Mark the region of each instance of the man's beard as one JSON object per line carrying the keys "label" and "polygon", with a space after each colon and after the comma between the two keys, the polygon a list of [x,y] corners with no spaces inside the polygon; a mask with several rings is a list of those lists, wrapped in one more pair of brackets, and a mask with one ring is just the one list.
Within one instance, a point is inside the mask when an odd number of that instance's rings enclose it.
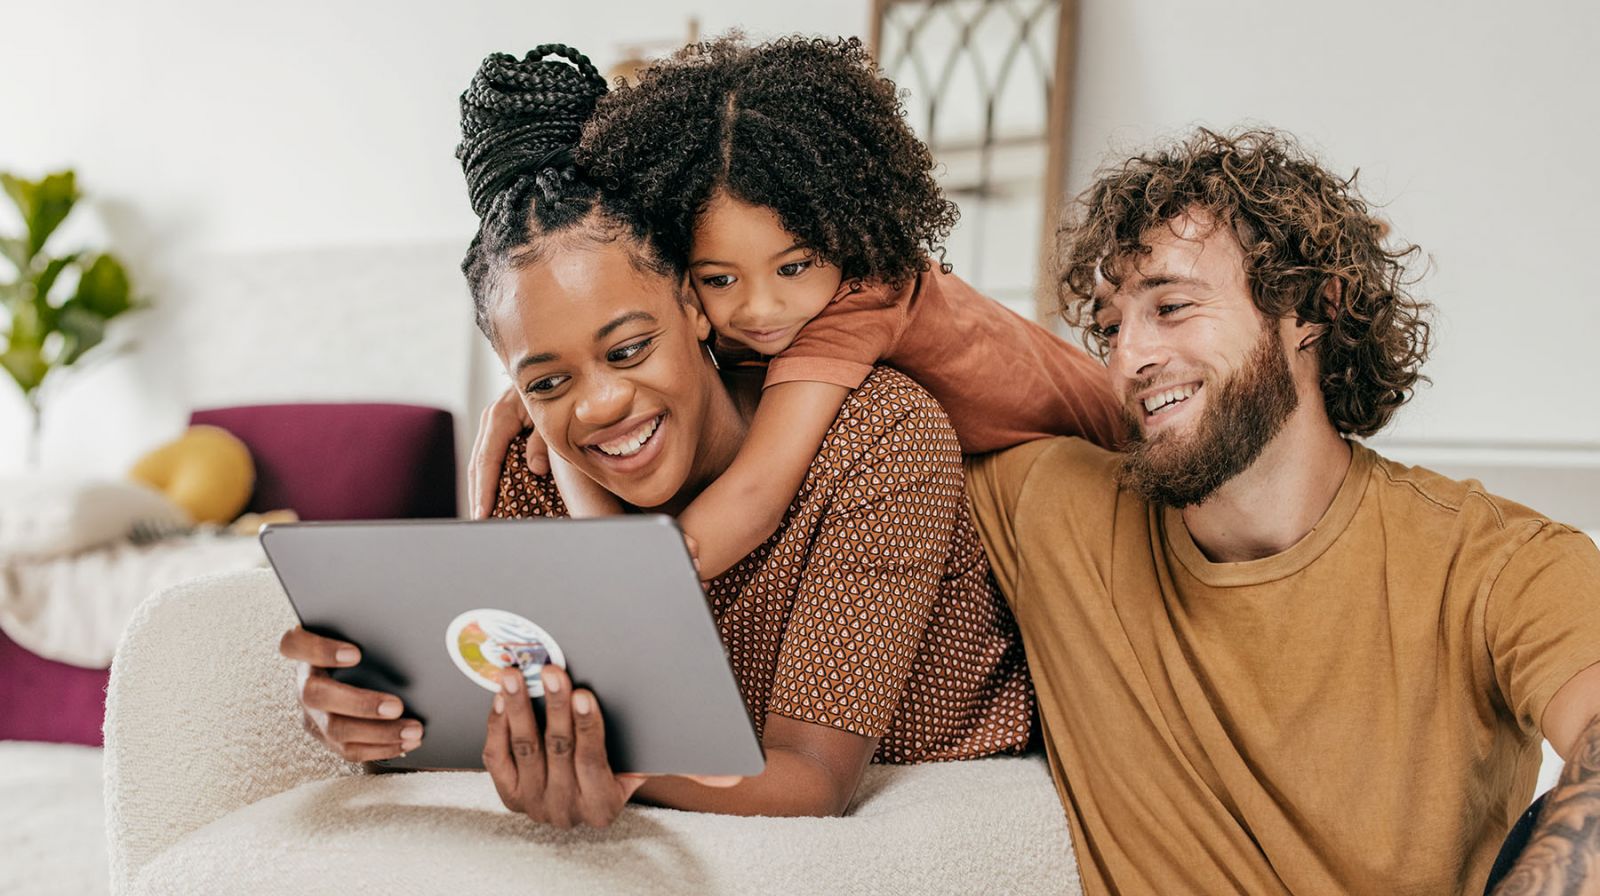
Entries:
{"label": "man's beard", "polygon": [[1265,325],[1261,339],[1245,365],[1222,383],[1206,385],[1206,406],[1192,433],[1185,438],[1169,431],[1146,440],[1140,429],[1139,421],[1123,406],[1133,438],[1126,446],[1119,479],[1122,484],[1153,503],[1178,508],[1199,504],[1254,462],[1297,407],[1298,398],[1286,355],[1273,327]]}

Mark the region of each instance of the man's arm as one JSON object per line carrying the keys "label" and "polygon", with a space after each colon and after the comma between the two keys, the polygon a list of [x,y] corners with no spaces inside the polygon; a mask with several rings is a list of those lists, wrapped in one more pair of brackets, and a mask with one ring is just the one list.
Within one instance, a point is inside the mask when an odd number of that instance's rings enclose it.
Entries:
{"label": "man's arm", "polygon": [[1496,896],[1519,896],[1540,894],[1600,894],[1600,663],[1574,676],[1552,698],[1544,714],[1542,728],[1547,738],[1566,762],[1559,784],[1548,794],[1537,825],[1519,859],[1494,892]]}

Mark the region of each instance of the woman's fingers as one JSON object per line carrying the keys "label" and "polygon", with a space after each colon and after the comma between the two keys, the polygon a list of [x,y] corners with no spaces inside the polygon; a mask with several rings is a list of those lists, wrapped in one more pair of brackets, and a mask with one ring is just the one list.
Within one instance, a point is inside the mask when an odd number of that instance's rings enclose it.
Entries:
{"label": "woman's fingers", "polygon": [[280,640],[280,654],[288,659],[309,664],[314,667],[333,668],[353,667],[360,662],[360,652],[356,645],[314,634],[297,625],[285,633]]}
{"label": "woman's fingers", "polygon": [[[334,680],[325,673],[307,675],[301,686],[301,702],[307,708],[336,715],[353,717],[359,719],[398,720],[403,712],[403,705],[399,698],[389,694],[360,688]],[[398,733],[403,723],[399,721],[390,722]]]}
{"label": "woman's fingers", "polygon": [[572,692],[571,703],[575,736],[574,761],[579,797],[579,816],[585,824],[598,828],[607,828],[620,812],[626,801],[643,782],[642,777],[636,785],[621,781],[611,770],[605,747],[605,732],[603,718],[594,695],[585,688]]}
{"label": "woman's fingers", "polygon": [[410,719],[395,721],[375,721],[343,715],[330,715],[327,725],[327,734],[330,740],[343,744],[357,744],[391,746],[395,748],[397,755],[420,747],[424,729],[419,721]]}
{"label": "woman's fingers", "polygon": [[469,464],[469,480],[472,498],[471,516],[478,519],[486,518],[493,510],[500,477],[509,445],[521,430],[531,427],[531,421],[517,391],[512,388],[507,390],[486,408],[480,417],[480,423]]}
{"label": "woman's fingers", "polygon": [[516,770],[518,798],[523,811],[536,821],[546,821],[545,804],[546,761],[538,727],[520,670],[513,668],[501,672],[502,704],[508,730],[509,744]]}
{"label": "woman's fingers", "polygon": [[487,724],[485,747],[482,756],[486,771],[490,774],[497,793],[504,806],[514,812],[523,812],[517,767],[512,751],[509,727],[505,710],[506,703],[504,694],[497,694],[492,701]]}
{"label": "woman's fingers", "polygon": [[568,828],[575,824],[578,792],[573,754],[575,745],[571,705],[571,682],[560,667],[548,664],[543,667],[541,674],[544,687],[545,713],[544,743],[546,758],[545,804],[549,823],[561,828]]}

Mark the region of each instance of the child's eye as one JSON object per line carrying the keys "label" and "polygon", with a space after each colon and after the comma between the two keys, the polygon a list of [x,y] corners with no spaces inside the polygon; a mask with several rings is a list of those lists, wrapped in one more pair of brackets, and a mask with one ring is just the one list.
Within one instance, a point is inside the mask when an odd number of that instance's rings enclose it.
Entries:
{"label": "child's eye", "polygon": [[700,283],[706,286],[716,289],[722,289],[732,285],[734,279],[732,275],[724,274],[705,277],[700,279]]}
{"label": "child's eye", "polygon": [[607,361],[611,363],[621,363],[633,359],[654,342],[654,336],[610,350],[607,354]]}
{"label": "child's eye", "polygon": [[569,378],[564,375],[554,375],[538,379],[529,383],[525,390],[528,394],[537,395],[548,394],[561,385]]}
{"label": "child's eye", "polygon": [[787,277],[793,277],[798,275],[811,267],[813,262],[807,258],[806,260],[794,261],[781,266],[777,270],[780,276]]}

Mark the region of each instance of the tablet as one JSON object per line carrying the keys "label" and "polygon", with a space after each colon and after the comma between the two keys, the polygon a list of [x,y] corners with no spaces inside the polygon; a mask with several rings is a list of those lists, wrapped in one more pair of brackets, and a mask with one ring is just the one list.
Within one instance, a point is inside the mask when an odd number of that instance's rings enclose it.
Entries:
{"label": "tablet", "polygon": [[362,664],[332,673],[340,681],[397,695],[426,729],[421,747],[383,765],[398,769],[481,769],[486,724],[500,669],[520,666],[537,705],[542,692],[538,671],[546,661],[565,667],[576,684],[594,691],[604,712],[608,757],[615,772],[750,776],[763,770],[764,757],[704,593],[674,519],[661,515],[631,515],[599,518],[472,521],[449,520],[282,524],[264,528],[259,540],[305,628],[360,645]]}

